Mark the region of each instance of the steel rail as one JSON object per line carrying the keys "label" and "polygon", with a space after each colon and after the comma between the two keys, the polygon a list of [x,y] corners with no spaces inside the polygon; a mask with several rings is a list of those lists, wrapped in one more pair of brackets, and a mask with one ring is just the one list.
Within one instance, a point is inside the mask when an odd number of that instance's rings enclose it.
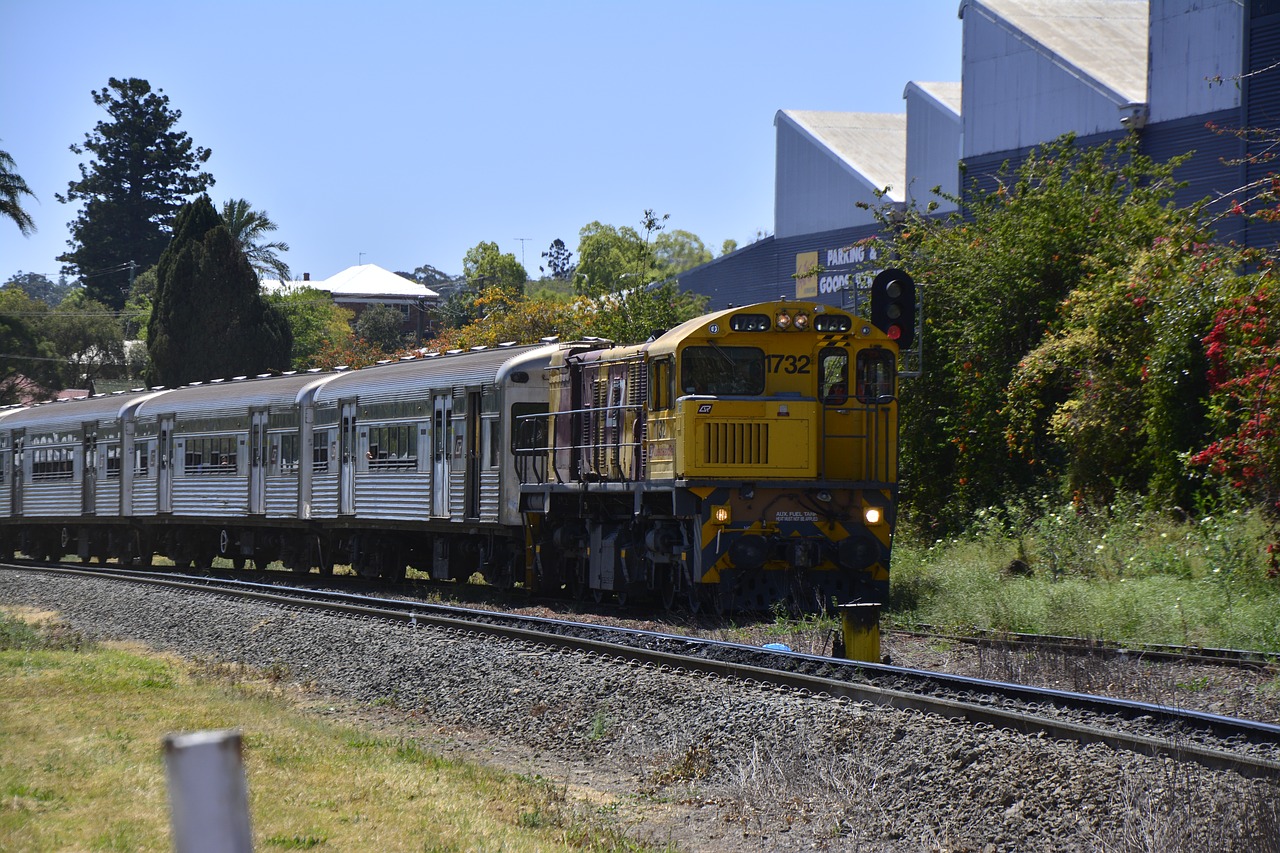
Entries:
{"label": "steel rail", "polygon": [[898,634],[926,639],[937,639],[966,644],[1019,649],[1046,649],[1112,658],[1130,657],[1139,659],[1177,662],[1182,661],[1238,667],[1259,667],[1280,666],[1280,653],[1250,650],[1151,643],[1124,642],[1078,637],[1001,631],[975,628],[970,635],[939,630],[927,625],[920,625],[915,628],[886,628],[885,634]]}
{"label": "steel rail", "polygon": [[127,580],[161,587],[200,591],[298,608],[433,627],[585,652],[643,664],[777,686],[903,710],[912,710],[1009,729],[1025,734],[1043,733],[1083,743],[1099,743],[1138,754],[1197,763],[1214,770],[1230,770],[1247,777],[1280,779],[1280,762],[1200,746],[1195,744],[1088,726],[1081,723],[996,707],[988,703],[970,702],[734,661],[547,631],[554,627],[650,639],[688,649],[716,647],[762,655],[778,655],[851,670],[876,671],[895,676],[910,676],[958,687],[1016,696],[1023,701],[1041,701],[1123,716],[1136,714],[1161,715],[1189,724],[1231,730],[1280,742],[1280,726],[1135,702],[874,664],[864,664],[697,638],[594,625],[406,600],[380,599],[346,593],[302,590],[252,583],[110,568],[5,565],[19,570]]}

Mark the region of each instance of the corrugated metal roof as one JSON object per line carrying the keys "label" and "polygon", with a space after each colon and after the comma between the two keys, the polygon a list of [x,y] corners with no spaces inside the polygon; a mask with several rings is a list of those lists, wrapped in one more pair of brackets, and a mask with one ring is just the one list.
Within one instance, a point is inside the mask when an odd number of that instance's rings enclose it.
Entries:
{"label": "corrugated metal roof", "polygon": [[492,384],[505,364],[516,356],[544,346],[540,345],[507,346],[453,353],[376,366],[341,374],[321,387],[316,395],[317,404],[335,401],[348,397],[358,397],[362,404],[388,402],[409,399],[418,399],[431,390],[463,385]]}
{"label": "corrugated metal roof", "polygon": [[958,82],[929,82],[909,81],[904,91],[904,99],[912,92],[919,93],[934,103],[939,108],[954,114],[958,118],[961,113],[961,102],[962,85]]}
{"label": "corrugated metal roof", "polygon": [[826,112],[820,111],[782,110],[779,114],[830,152],[854,174],[864,180],[874,189],[890,188],[888,198],[899,203],[905,199],[906,147],[906,114]]}
{"label": "corrugated metal roof", "polygon": [[175,413],[185,417],[246,414],[251,408],[267,408],[273,411],[286,411],[292,409],[301,393],[311,386],[335,379],[343,374],[309,373],[238,380],[212,382],[172,389],[147,401],[138,410],[139,416]]}
{"label": "corrugated metal roof", "polygon": [[1121,104],[1147,102],[1149,19],[1149,0],[961,0],[960,16],[971,10],[1004,27],[1015,37],[1042,52],[1061,67],[1090,82]]}
{"label": "corrugated metal roof", "polygon": [[309,287],[329,292],[336,297],[375,299],[380,297],[402,299],[436,298],[439,294],[423,285],[373,264],[363,264],[350,267],[324,280],[295,281],[283,283],[277,280],[263,280],[262,287],[269,291],[289,287]]}

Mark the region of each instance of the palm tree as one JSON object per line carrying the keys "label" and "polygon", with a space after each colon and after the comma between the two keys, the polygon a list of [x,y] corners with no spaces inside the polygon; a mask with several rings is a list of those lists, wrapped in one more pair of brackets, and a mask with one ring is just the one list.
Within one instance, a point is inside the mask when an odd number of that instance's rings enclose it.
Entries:
{"label": "palm tree", "polygon": [[34,198],[34,194],[20,175],[13,171],[14,160],[6,151],[0,151],[0,214],[14,221],[23,235],[28,236],[37,230],[33,220],[21,206],[21,195],[28,195]]}
{"label": "palm tree", "polygon": [[236,242],[245,254],[254,270],[262,277],[271,273],[282,282],[289,280],[290,272],[288,265],[278,256],[277,252],[288,252],[289,246],[283,242],[262,242],[266,233],[277,230],[277,226],[269,217],[266,211],[253,211],[249,202],[244,199],[225,200],[220,214]]}

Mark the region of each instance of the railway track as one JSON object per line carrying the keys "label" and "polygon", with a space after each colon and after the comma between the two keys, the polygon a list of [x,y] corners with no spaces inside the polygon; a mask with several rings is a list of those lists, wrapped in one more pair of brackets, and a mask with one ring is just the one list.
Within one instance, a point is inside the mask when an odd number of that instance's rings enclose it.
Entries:
{"label": "railway track", "polygon": [[249,599],[363,619],[387,620],[497,638],[506,638],[674,670],[702,673],[956,718],[1022,732],[1087,743],[1104,743],[1115,749],[1197,763],[1213,769],[1230,770],[1252,778],[1280,779],[1280,726],[1164,706],[883,665],[860,663],[664,633],[357,594],[294,588],[247,581],[99,567],[12,566],[17,570],[88,576]]}
{"label": "railway track", "polygon": [[1088,638],[973,629],[965,633],[955,633],[920,624],[914,629],[894,628],[892,633],[907,636],[984,646],[1009,650],[1046,651],[1096,657],[1107,659],[1121,658],[1192,663],[1247,668],[1280,667],[1280,654],[1258,651],[1168,644],[1124,643]]}

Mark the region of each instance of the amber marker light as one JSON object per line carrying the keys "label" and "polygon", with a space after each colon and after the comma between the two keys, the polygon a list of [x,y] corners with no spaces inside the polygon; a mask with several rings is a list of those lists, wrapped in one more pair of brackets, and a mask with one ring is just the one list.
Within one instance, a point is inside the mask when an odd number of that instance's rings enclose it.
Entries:
{"label": "amber marker light", "polygon": [[731,520],[731,515],[730,508],[726,505],[712,507],[712,518],[715,523],[722,525],[727,525]]}

